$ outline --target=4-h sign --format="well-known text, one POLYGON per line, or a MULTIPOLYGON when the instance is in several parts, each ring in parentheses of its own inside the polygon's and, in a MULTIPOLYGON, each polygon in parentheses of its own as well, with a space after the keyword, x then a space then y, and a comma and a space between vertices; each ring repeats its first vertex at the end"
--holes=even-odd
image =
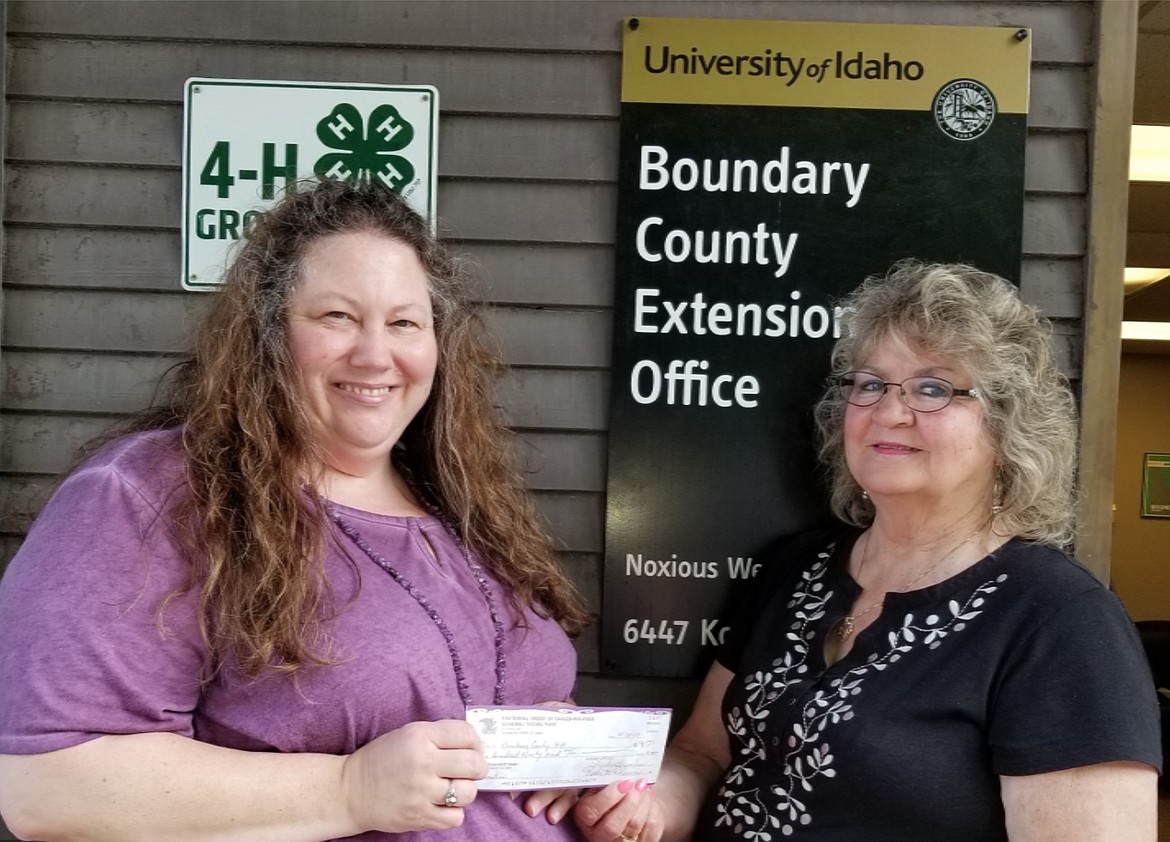
POLYGON ((306 178, 377 181, 402 194, 416 210, 434 222, 438 103, 438 93, 434 87, 209 79, 188 79, 185 89, 184 207, 182 285, 186 290, 214 289, 219 285, 233 247, 288 184, 306 178))

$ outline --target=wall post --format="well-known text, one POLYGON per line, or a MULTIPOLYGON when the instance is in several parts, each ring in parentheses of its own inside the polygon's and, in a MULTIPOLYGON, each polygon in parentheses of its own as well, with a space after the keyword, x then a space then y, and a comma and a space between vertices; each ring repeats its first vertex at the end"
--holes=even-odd
POLYGON ((1136 59, 1138 4, 1137 0, 1097 0, 1097 17, 1095 101, 1091 146, 1085 294, 1084 299, 1079 486, 1077 556, 1102 581, 1108 583, 1110 576, 1114 466, 1121 344, 1121 326, 1124 298, 1125 236, 1128 207, 1128 170, 1136 59))

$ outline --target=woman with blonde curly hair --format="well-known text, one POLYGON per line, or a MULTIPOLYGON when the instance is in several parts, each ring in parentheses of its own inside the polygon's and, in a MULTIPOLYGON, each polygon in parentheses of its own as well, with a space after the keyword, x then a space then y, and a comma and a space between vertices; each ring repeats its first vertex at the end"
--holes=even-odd
POLYGON ((499 366, 484 344, 468 294, 468 276, 400 197, 378 185, 303 184, 266 213, 241 248, 197 335, 195 352, 170 381, 169 399, 96 448, 64 481, 40 515, 0 586, 0 809, 21 838, 115 840, 387 840, 576 839, 571 823, 560 823, 577 795, 547 791, 518 799, 476 790, 486 768, 475 732, 463 717, 468 704, 527 705, 568 700, 577 674, 570 638, 588 618, 558 562, 510 458, 508 438, 493 409, 491 387, 499 366))
POLYGON ((731 631, 700 692, 694 713, 672 743, 652 797, 623 797, 613 788, 582 799, 576 811, 595 842, 619 833, 646 842, 692 838, 697 842, 791 838, 796 842, 969 842, 1049 840, 1155 842, 1156 779, 1161 760, 1156 697, 1139 640, 1118 599, 1063 550, 1073 534, 1075 434, 1074 400, 1055 360, 1051 329, 1002 278, 962 265, 934 265, 908 261, 864 283, 843 304, 843 335, 832 354, 833 376, 816 410, 833 509, 844 525, 797 537, 771 559, 766 581, 752 583, 752 603, 735 605, 731 631))

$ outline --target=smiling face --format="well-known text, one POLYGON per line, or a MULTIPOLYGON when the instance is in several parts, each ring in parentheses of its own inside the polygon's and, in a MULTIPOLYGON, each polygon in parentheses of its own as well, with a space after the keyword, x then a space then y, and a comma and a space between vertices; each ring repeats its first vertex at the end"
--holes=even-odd
POLYGON ((388 468, 390 450, 429 397, 436 370, 438 355, 427 276, 413 249, 400 241, 372 231, 328 234, 309 246, 303 259, 301 276, 289 302, 288 329, 291 355, 299 373, 299 385, 318 443, 324 448, 329 468, 355 477, 388 468))
MULTIPOLYGON (((850 471, 860 486, 868 492, 878 506, 890 503, 910 503, 930 509, 964 511, 979 506, 982 499, 989 505, 994 483, 996 455, 987 433, 981 403, 972 397, 956 397, 948 407, 933 413, 916 413, 901 403, 897 387, 890 387, 881 402, 869 407, 848 406, 845 413, 844 432, 845 457, 850 471)), ((897 339, 888 339, 877 346, 857 368, 872 373, 891 384, 919 376, 936 376, 950 381, 956 388, 971 388, 976 386, 964 372, 941 360, 925 357, 897 339)))

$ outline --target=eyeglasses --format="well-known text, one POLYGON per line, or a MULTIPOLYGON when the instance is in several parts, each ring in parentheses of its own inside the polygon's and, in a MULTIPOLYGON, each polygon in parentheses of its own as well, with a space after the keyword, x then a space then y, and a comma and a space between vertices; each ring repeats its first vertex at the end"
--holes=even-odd
POLYGON ((831 378, 843 400, 852 405, 862 407, 874 406, 881 401, 890 387, 898 387, 900 400, 911 410, 921 413, 937 412, 947 407, 955 397, 979 397, 981 391, 977 388, 967 389, 957 388, 947 380, 935 377, 912 377, 899 383, 887 382, 871 373, 863 371, 850 371, 831 378))

